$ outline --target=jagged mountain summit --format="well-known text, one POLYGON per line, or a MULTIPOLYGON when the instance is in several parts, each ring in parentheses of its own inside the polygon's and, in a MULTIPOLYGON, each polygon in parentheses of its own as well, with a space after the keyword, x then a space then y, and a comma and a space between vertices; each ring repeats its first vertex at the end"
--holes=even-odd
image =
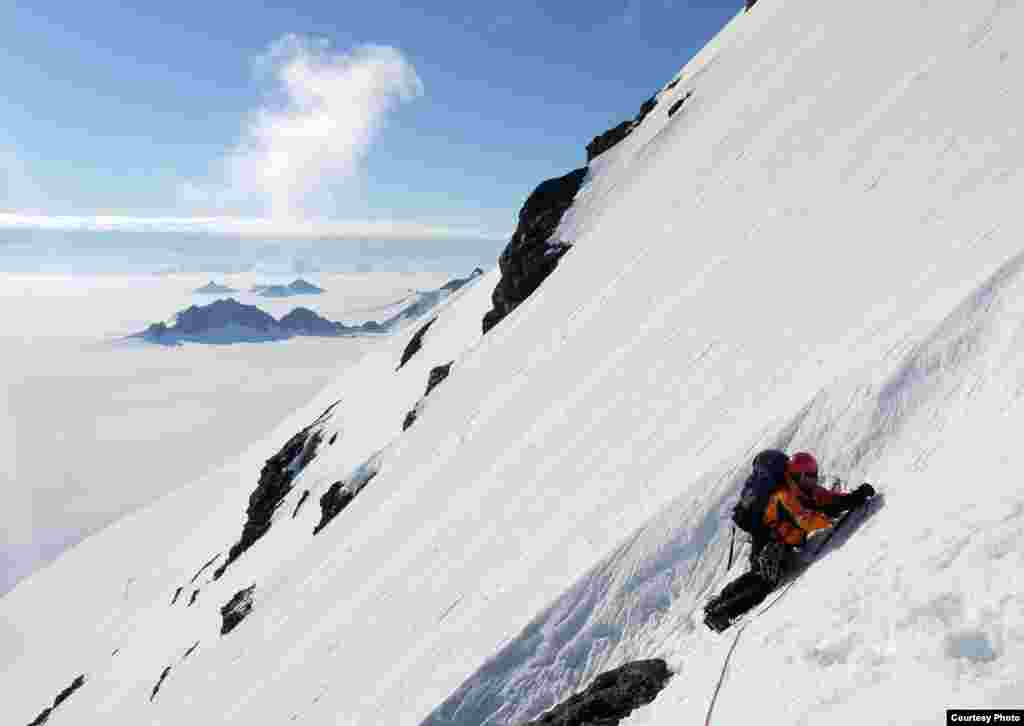
POLYGON ((298 335, 337 336, 356 331, 336 322, 330 321, 305 308, 296 308, 278 320, 255 306, 243 304, 232 298, 226 298, 201 306, 193 305, 175 315, 173 324, 155 323, 142 332, 129 336, 164 345, 177 345, 183 342, 218 343, 252 342, 282 340, 298 335))
POLYGON ((936 723, 948 707, 1019 707, 1024 699, 1024 496, 1016 475, 1024 463, 1016 438, 1024 423, 1024 225, 1014 205, 1024 186, 1024 136, 1017 131, 1024 55, 1016 51, 1024 9, 1013 4, 761 0, 734 19, 656 93, 643 118, 604 138, 582 173, 538 186, 501 264, 442 301, 419 326, 402 327, 260 441, 207 476, 90 538, 0 599, 0 687, 8 720, 125 725, 180 723, 444 726, 568 723, 582 714, 644 725, 936 723), (884 496, 859 526, 843 531, 794 585, 735 632, 713 633, 701 625, 701 606, 746 567, 747 543, 738 538, 731 570, 729 513, 757 450, 813 451, 825 473, 853 484, 869 480, 884 496))

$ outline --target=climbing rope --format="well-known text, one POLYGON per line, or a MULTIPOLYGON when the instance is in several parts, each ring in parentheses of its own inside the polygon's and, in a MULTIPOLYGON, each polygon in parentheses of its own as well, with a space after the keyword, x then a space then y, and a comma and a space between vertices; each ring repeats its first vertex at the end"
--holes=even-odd
MULTIPOLYGON (((705 726, 710 726, 714 707, 725 678, 732 655, 745 628, 758 617, 776 604, 788 591, 792 587, 807 568, 805 567, 797 572, 785 585, 771 602, 746 619, 739 627, 732 645, 729 650, 724 661, 718 682, 709 705, 705 721, 705 726)), ((863 514, 862 519, 868 515, 873 499, 881 498, 877 495, 855 510, 851 510, 845 513, 840 521, 829 531, 815 551, 812 562, 818 558, 835 533, 839 531, 854 511, 862 510, 863 514)))

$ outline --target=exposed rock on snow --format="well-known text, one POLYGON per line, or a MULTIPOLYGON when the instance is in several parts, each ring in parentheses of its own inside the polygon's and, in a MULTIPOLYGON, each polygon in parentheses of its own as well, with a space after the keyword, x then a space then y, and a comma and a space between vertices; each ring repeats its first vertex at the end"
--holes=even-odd
POLYGON ((613 147, 626 137, 632 130, 634 123, 632 120, 626 120, 617 125, 594 137, 586 146, 587 160, 588 163, 596 157, 613 147))
POLYGON ((55 698, 52 706, 46 708, 27 726, 40 726, 46 722, 54 710, 84 684, 86 679, 84 674, 76 677, 69 686, 60 692, 55 698))
POLYGON ((227 560, 214 572, 214 580, 219 579, 228 566, 264 535, 271 525, 273 513, 291 489, 294 478, 315 458, 318 447, 322 440, 322 433, 319 428, 330 416, 338 401, 329 407, 311 424, 297 433, 273 456, 265 461, 256 490, 250 495, 247 511, 247 517, 240 540, 229 550, 227 560))
POLYGON ((235 628, 251 611, 252 607, 252 596, 256 585, 254 584, 237 592, 220 610, 222 618, 221 634, 225 635, 235 628))
POLYGON ((151 692, 150 699, 151 703, 154 700, 160 689, 164 681, 169 674, 171 667, 167 665, 164 669, 153 688, 151 692))
POLYGON ((693 90, 690 90, 681 98, 676 101, 669 107, 668 112, 668 116, 672 117, 693 94, 693 90))
POLYGON ((539 185, 531 194, 520 211, 518 225, 510 241, 498 258, 502 276, 492 294, 493 309, 484 315, 482 325, 484 334, 526 299, 556 267, 559 259, 572 246, 561 241, 549 242, 565 211, 569 208, 587 173, 585 166, 560 177, 550 179, 539 185))
POLYGON ((613 147, 631 133, 657 105, 657 94, 642 104, 638 114, 631 120, 625 121, 593 138, 586 148, 588 163, 601 154, 613 147))
POLYGON ((182 592, 183 588, 182 586, 179 586, 176 591, 172 599, 170 605, 174 605, 177 601, 182 592))
POLYGON ((266 460, 257 487, 250 496, 246 520, 240 540, 232 546, 225 562, 213 575, 218 580, 228 566, 233 562, 269 530, 273 513, 290 490, 293 478, 314 457, 321 438, 319 430, 311 435, 309 427, 294 435, 277 454, 266 460))
POLYGON ((432 368, 429 374, 427 388, 424 397, 428 396, 434 388, 447 378, 454 361, 450 361, 449 363, 432 368))
POLYGON ((358 493, 380 472, 380 453, 378 452, 355 470, 346 482, 338 481, 331 485, 328 490, 320 499, 321 519, 314 529, 313 534, 317 534, 344 509, 348 506, 358 493))
POLYGON ((416 420, 422 407, 423 401, 438 384, 439 384, 449 375, 450 369, 454 361, 450 361, 449 363, 439 366, 434 367, 429 373, 427 387, 423 397, 417 402, 416 406, 407 413, 403 423, 403 431, 408 429, 416 420))
POLYGON ((398 368, 396 370, 401 369, 421 347, 423 338, 431 325, 435 322, 436 318, 432 318, 416 331, 403 351, 398 368))
POLYGON ((308 490, 304 490, 293 511, 292 518, 296 516, 307 499, 311 491, 307 489, 308 490))
POLYGON ((348 489, 344 488, 344 482, 339 481, 332 484, 327 491, 320 497, 321 519, 314 529, 313 534, 317 534, 351 502, 354 496, 348 489))
POLYGON ((600 674, 584 692, 575 695, 555 707, 538 719, 522 726, 615 726, 637 708, 653 701, 672 675, 663 659, 633 661, 611 671, 600 674))
POLYGON ((200 568, 193 576, 190 581, 190 583, 194 583, 202 573, 214 563, 221 553, 217 553, 206 562, 200 568))

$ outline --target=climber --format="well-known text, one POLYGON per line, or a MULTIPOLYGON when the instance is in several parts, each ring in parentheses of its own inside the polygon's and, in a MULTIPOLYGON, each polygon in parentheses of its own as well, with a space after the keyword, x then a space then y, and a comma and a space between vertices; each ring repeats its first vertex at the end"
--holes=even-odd
POLYGON ((734 513, 734 523, 751 534, 750 570, 728 585, 705 606, 705 622, 710 628, 719 632, 727 628, 733 620, 759 603, 799 564, 797 553, 811 534, 829 527, 842 512, 858 507, 876 493, 871 485, 864 483, 851 493, 834 492, 819 486, 817 460, 808 452, 799 452, 790 457, 779 451, 769 450, 760 453, 753 461, 753 472, 744 487, 743 493, 734 513))

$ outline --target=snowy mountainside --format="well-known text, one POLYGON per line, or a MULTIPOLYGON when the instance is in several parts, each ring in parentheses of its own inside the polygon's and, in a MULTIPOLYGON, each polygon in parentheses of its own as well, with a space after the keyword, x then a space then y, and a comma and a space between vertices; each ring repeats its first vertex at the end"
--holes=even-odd
POLYGON ((366 358, 276 431, 223 468, 91 538, 0 600, 0 686, 18 723, 27 723, 80 673, 87 679, 49 718, 74 723, 514 724, 536 717, 609 669, 636 658, 665 658, 675 674, 658 698, 626 719, 635 724, 738 723, 766 717, 773 723, 937 723, 946 707, 1024 704, 1023 491, 1019 485, 1024 306, 1022 224, 1013 205, 1021 190, 1024 143, 1014 123, 1024 103, 1014 82, 1024 62, 1013 43, 1024 14, 1014 3, 762 1, 734 20, 658 94, 657 105, 628 136, 596 159, 555 236, 573 245, 541 288, 484 336, 479 325, 499 275, 494 269, 444 303, 415 356, 397 367, 412 327, 366 358), (745 550, 727 574, 727 513, 754 453, 766 445, 814 451, 827 474, 873 483, 885 494, 868 516, 741 633, 713 634, 700 625, 699 606, 744 568, 745 550), (293 478, 266 531, 217 578, 202 566, 238 541, 257 478, 273 453, 337 402, 318 426, 317 452, 293 478), (317 536, 318 501, 336 482, 362 486, 317 536), (221 606, 254 584, 251 614, 223 636, 221 606), (449 377, 424 398, 428 374, 451 361, 449 377), (402 416, 416 405, 420 416, 403 433, 402 416))

